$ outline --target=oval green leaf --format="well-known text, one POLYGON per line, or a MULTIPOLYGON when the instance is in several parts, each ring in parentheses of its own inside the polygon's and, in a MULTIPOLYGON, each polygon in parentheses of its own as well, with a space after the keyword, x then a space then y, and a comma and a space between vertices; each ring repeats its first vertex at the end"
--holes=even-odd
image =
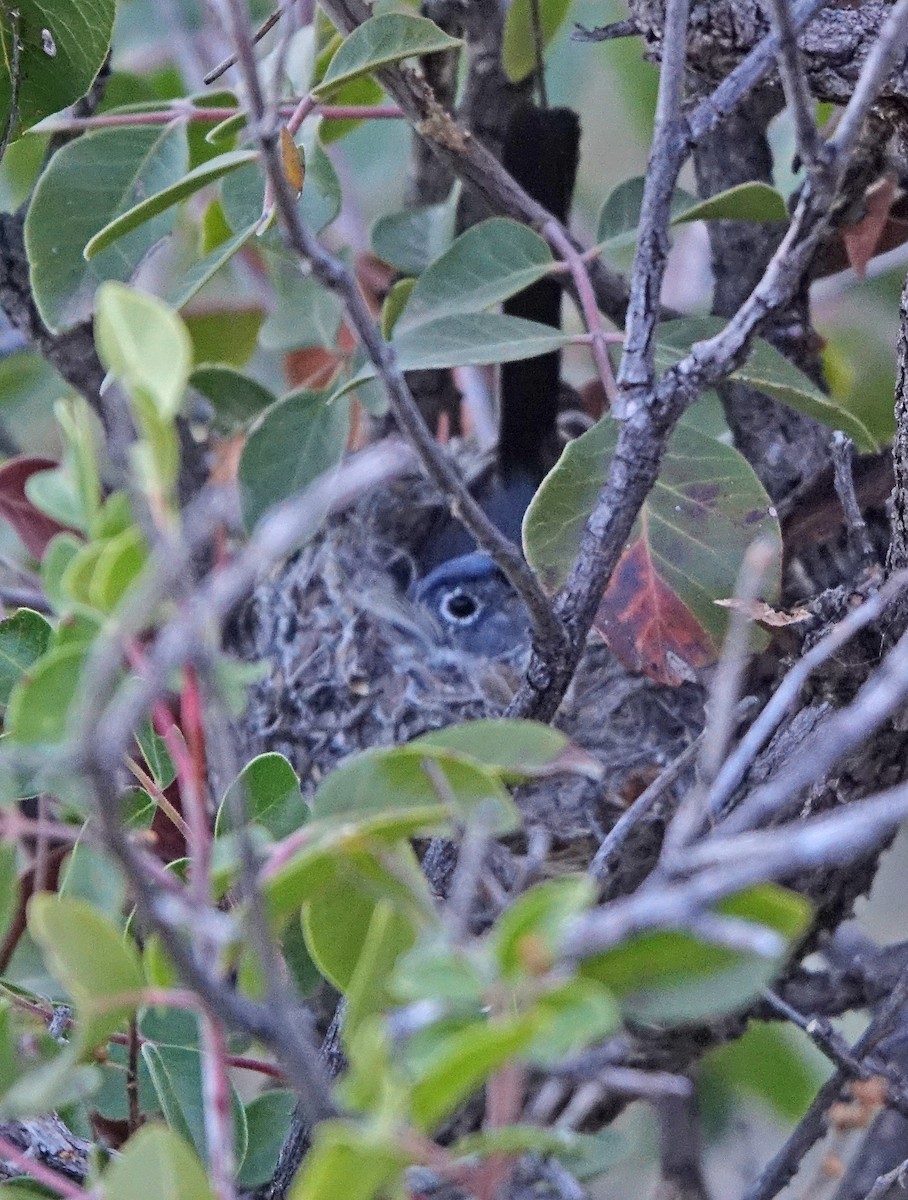
POLYGON ((759 223, 787 221, 789 216, 783 196, 774 188, 764 182, 754 181, 739 184, 694 204, 689 208, 673 216, 672 225, 699 220, 710 220, 721 219, 759 223))
POLYGON ((400 13, 391 13, 370 18, 355 29, 344 41, 332 59, 322 79, 312 93, 323 101, 342 85, 359 76, 371 73, 382 67, 407 58, 455 48, 463 44, 461 40, 449 36, 429 19, 400 13))
POLYGON ((82 252, 91 237, 118 215, 133 207, 137 201, 177 182, 186 172, 188 154, 185 126, 175 124, 162 129, 151 127, 101 130, 81 136, 55 152, 39 180, 25 220, 25 239, 35 300, 44 322, 57 333, 90 316, 95 289, 103 280, 129 280, 148 250, 173 227, 174 213, 163 212, 87 263, 82 252))
POLYGON ((507 299, 550 272, 553 265, 552 254, 546 242, 537 233, 518 222, 502 218, 493 218, 475 226, 457 238, 447 251, 420 276, 397 323, 398 339, 408 330, 431 321, 444 319, 457 314, 478 312, 507 299))
POLYGON ((240 150, 225 153, 214 158, 190 171, 175 183, 146 198, 107 224, 88 241, 83 252, 86 261, 91 261, 102 251, 124 236, 198 191, 258 158, 257 152, 253 150, 240 150))
POLYGON ((349 405, 345 400, 328 402, 324 393, 304 391, 290 394, 266 411, 246 442, 239 465, 239 480, 244 520, 249 529, 274 505, 296 493, 339 462, 347 440, 349 421, 349 405))

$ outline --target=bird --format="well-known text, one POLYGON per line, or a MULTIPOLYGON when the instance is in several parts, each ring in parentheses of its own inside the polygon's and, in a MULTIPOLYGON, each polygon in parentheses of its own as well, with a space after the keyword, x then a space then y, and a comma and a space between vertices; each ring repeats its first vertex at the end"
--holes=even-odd
MULTIPOLYGON (((450 644, 485 654, 501 653, 529 640, 529 623, 526 612, 497 565, 479 550, 463 526, 448 517, 435 527, 415 556, 422 573, 409 590, 412 599, 430 610, 442 635, 450 644)), ((558 425, 561 354, 556 351, 532 358, 503 364, 500 372, 498 437, 495 473, 476 496, 489 519, 513 542, 520 543, 522 518, 544 476, 554 464, 559 451, 558 425)), ((528 103, 516 106, 506 129, 501 163, 524 189, 562 223, 567 222, 577 175, 581 129, 578 115, 571 108, 544 108, 528 103)), ((561 288, 556 279, 545 276, 504 302, 506 314, 560 328, 561 288)))

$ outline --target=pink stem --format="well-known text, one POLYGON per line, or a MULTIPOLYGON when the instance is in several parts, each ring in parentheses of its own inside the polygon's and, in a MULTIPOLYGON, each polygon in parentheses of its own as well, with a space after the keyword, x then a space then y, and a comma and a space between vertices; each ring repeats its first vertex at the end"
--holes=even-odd
POLYGON ((592 285, 583 258, 556 222, 548 221, 543 228, 543 235, 556 252, 567 263, 576 287, 584 322, 589 332, 591 353, 606 397, 613 410, 617 396, 617 386, 606 346, 606 338, 592 285))
POLYGON ((218 1200, 235 1200, 234 1173, 235 1175, 233 1121, 225 1039, 222 1025, 206 1011, 200 1014, 202 1089, 206 1144, 212 1184, 218 1200))
MULTIPOLYGON (((77 132, 92 129, 167 124, 180 120, 195 124, 217 124, 241 113, 241 109, 224 107, 194 108, 175 106, 169 109, 129 113, 114 113, 82 118, 71 117, 45 121, 36 132, 45 133, 77 132)), ((339 105, 318 108, 319 114, 326 120, 394 120, 403 118, 402 112, 397 106, 339 105)), ((279 110, 280 115, 291 119, 306 99, 295 104, 282 105, 279 110)))

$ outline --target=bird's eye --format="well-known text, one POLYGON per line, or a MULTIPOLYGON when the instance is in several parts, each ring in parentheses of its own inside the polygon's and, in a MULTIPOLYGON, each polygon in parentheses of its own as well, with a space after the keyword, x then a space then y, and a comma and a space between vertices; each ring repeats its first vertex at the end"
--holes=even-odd
POLYGON ((458 588, 442 597, 440 605, 441 615, 453 623, 462 624, 468 624, 475 620, 478 615, 480 607, 479 603, 473 595, 458 588))

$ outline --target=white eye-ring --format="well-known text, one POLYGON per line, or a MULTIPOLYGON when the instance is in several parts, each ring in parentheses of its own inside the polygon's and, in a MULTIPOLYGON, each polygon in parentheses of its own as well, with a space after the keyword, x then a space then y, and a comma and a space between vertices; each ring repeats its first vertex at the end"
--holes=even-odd
POLYGON ((445 594, 440 600, 439 609, 442 616, 451 623, 459 625, 469 625, 476 621, 481 611, 481 606, 476 597, 469 592, 459 587, 445 594))

